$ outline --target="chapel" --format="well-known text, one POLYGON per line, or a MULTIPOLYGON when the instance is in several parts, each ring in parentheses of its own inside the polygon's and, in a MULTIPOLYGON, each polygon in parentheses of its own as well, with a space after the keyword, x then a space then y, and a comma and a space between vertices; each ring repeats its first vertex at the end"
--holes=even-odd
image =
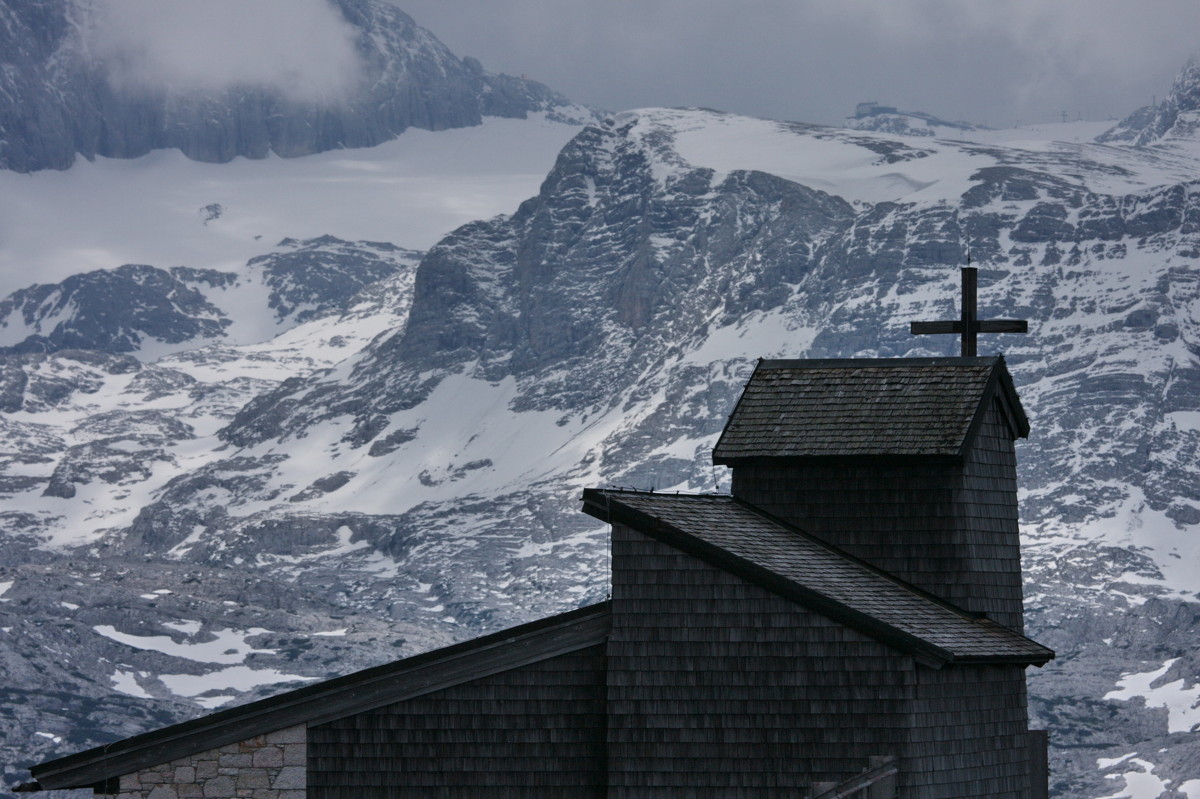
POLYGON ((713 450, 713 462, 733 469, 731 493, 694 495, 596 488, 584 491, 581 510, 612 526, 611 600, 40 764, 26 790, 85 788, 126 799, 247 796, 256 799, 567 799, 746 799, 766 797, 890 799, 1043 799, 1047 794, 1046 733, 1028 729, 1025 671, 1055 654, 1024 635, 1014 441, 1029 434, 1028 423, 1003 357, 759 361, 713 450))

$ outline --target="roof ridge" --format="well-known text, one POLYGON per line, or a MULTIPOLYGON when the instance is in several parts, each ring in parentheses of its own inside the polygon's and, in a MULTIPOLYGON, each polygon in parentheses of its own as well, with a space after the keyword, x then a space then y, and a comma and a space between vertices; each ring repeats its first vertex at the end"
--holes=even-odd
POLYGON ((1004 359, 1003 354, 991 356, 958 357, 864 358, 802 359, 759 359, 758 366, 762 368, 836 368, 843 367, 847 368, 902 366, 991 366, 1004 359))

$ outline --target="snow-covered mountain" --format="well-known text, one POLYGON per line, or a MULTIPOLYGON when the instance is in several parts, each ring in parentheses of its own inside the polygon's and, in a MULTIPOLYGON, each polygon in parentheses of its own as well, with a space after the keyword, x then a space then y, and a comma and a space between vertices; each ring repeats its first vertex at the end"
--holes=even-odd
POLYGON ((891 106, 885 106, 875 102, 864 102, 857 105, 855 114, 845 120, 846 127, 856 130, 873 131, 898 135, 932 137, 945 137, 954 138, 973 131, 986 130, 985 127, 965 122, 951 122, 924 112, 903 111, 891 106))
POLYGON ((1143 147, 1174 139, 1193 141, 1200 133, 1200 62, 1194 59, 1186 65, 1177 78, 1169 94, 1159 103, 1138 109, 1100 136, 1097 141, 1118 144, 1127 144, 1143 147))
POLYGON ((1034 429, 1019 451, 1030 633, 1060 654, 1030 679, 1034 716, 1053 731, 1053 786, 1057 796, 1185 796, 1200 789, 1196 701, 1200 694, 1196 525, 1200 523, 1200 278, 1200 140, 1177 135, 1150 148, 1088 142, 1102 126, 1048 126, 1043 132, 977 131, 944 139, 781 123, 701 110, 628 112, 581 131, 562 151, 538 192, 510 214, 464 225, 429 248, 414 273, 409 254, 383 245, 319 239, 287 242, 229 276, 141 266, 27 290, 3 306, 17 350, 4 356, 1 483, 6 558, 0 566, 0 662, 13 678, 0 691, 7 780, 31 761, 257 695, 597 600, 607 592, 605 531, 575 509, 580 487, 605 484, 708 491, 726 481, 708 453, 756 357, 949 355, 957 343, 908 335, 908 322, 954 316, 966 246, 981 269, 981 313, 1030 319, 1029 337, 983 338, 983 351, 1005 351, 1034 429), (71 300, 85 283, 147 291, 146 312, 105 316, 71 300), (72 340, 82 329, 110 352, 22 344, 72 340))
MULTIPOLYGON (((131 158, 162 148, 177 148, 191 159, 224 163, 238 156, 261 158, 271 153, 287 157, 380 144, 412 127, 436 130, 478 125, 485 116, 521 118, 534 111, 580 122, 592 115, 536 81, 487 72, 475 58, 460 58, 395 6, 381 0, 331 0, 332 8, 314 26, 320 29, 344 28, 344 80, 319 94, 295 92, 286 69, 277 74, 269 65, 281 55, 265 51, 257 61, 260 69, 231 70, 224 85, 172 82, 160 73, 178 54, 155 60, 154 42, 106 37, 107 15, 118 5, 94 0, 2 0, 0 14, 0 168, 22 172, 70 167, 77 155, 131 158)), ((324 53, 304 51, 310 41, 300 37, 287 52, 301 66, 324 53)), ((273 27, 287 36, 286 19, 279 19, 273 27)), ((319 67, 332 74, 339 66, 331 63, 319 67)), ((280 14, 292 13, 285 3, 279 5, 280 14)))
POLYGON ((422 253, 386 243, 349 243, 328 235, 305 241, 284 238, 273 252, 250 259, 242 273, 184 267, 159 268, 147 265, 130 265, 72 275, 59 284, 39 284, 15 292, 0 303, 0 353, 50 353, 66 350, 94 350, 112 354, 138 352, 145 359, 173 350, 194 349, 211 342, 257 343, 271 338, 292 326, 341 310, 362 290, 414 267, 422 253))

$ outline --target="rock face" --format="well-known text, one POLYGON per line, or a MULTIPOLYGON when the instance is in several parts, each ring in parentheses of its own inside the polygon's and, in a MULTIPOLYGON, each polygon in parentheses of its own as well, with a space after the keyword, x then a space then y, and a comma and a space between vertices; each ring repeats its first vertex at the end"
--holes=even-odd
POLYGON ((120 62, 97 57, 85 43, 87 18, 72 0, 3 0, 0 4, 0 130, 0 167, 22 172, 70 167, 76 156, 131 158, 162 148, 176 148, 195 161, 226 162, 237 156, 260 158, 272 153, 289 158, 332 149, 371 146, 395 137, 411 126, 431 130, 479 125, 482 116, 522 117, 531 112, 589 116, 541 83, 487 72, 475 58, 460 59, 397 8, 381 0, 335 0, 336 9, 354 31, 354 44, 362 74, 354 90, 332 99, 302 99, 269 86, 239 83, 212 90, 158 89, 115 79, 120 62))
MULTIPOLYGON (((0 655, 21 688, 4 697, 13 762, 26 762, 255 695, 227 669, 259 686, 342 671, 602 599, 608 590, 606 532, 575 509, 583 485, 710 491, 727 483, 708 455, 756 357, 885 357, 953 354, 957 341, 908 335, 909 321, 954 318, 967 245, 980 268, 981 315, 1030 319, 1030 336, 981 337, 982 352, 1004 351, 1034 428, 1019 452, 1029 634, 1058 650, 1059 659, 1031 675, 1033 717, 1052 730, 1054 790, 1061 797, 1102 797, 1125 783, 1185 785, 1200 748, 1189 709, 1199 690, 1195 649, 1200 591, 1196 578, 1200 429, 1200 183, 1190 154, 1062 141, 1031 149, 770 122, 695 110, 650 110, 585 129, 563 151, 539 193, 510 215, 462 226, 425 254, 418 269, 387 271, 385 246, 318 239, 284 245, 247 268, 260 276, 261 308, 292 322, 259 343, 213 343, 160 358, 73 350, 10 353, 0 378, 6 460, 0 462, 7 558, 0 574, 0 655), (338 287, 352 250, 364 285, 338 287), (213 688, 192 694, 183 673, 213 688), (306 269, 305 248, 329 260, 306 269), (48 652, 83 653, 62 663, 48 652)), ((48 305, 54 289, 13 305, 9 319, 48 305)), ((204 317, 179 289, 173 312, 182 320, 204 317)), ((200 293, 237 328, 244 320, 208 289, 200 293)))
POLYGON ((1097 137, 1097 141, 1105 143, 1126 144, 1141 147, 1153 145, 1162 141, 1172 139, 1195 140, 1200 134, 1200 61, 1193 59, 1184 68, 1177 77, 1167 97, 1160 103, 1138 109, 1122 120, 1114 127, 1097 137))

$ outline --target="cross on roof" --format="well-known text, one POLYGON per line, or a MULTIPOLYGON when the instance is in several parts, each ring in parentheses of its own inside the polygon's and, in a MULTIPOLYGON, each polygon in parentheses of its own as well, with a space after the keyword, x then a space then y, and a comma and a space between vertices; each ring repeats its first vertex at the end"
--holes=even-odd
POLYGON ((1028 323, 1024 320, 1001 319, 995 320, 977 320, 977 268, 968 266, 961 268, 962 280, 962 312, 961 319, 957 321, 910 322, 910 334, 961 334, 961 357, 975 357, 977 353, 977 333, 1028 333, 1028 323))

